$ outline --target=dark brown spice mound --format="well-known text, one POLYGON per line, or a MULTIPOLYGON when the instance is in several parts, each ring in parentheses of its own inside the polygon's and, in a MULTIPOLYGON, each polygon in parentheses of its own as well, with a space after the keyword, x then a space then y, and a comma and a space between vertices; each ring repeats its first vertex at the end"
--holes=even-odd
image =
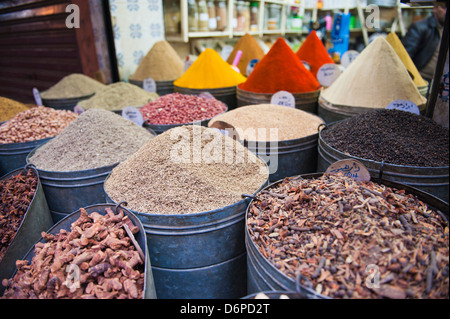
POLYGON ((21 224, 27 210, 35 193, 37 185, 37 177, 31 169, 26 172, 22 171, 18 174, 0 181, 0 196, 1 200, 0 207, 0 263, 3 258, 8 248, 21 224))
POLYGON ((325 142, 334 148, 349 155, 371 160, 393 164, 410 166, 429 167, 436 167, 449 166, 449 130, 441 126, 429 118, 398 110, 377 110, 352 117, 344 121, 337 123, 322 131, 321 136, 325 142))

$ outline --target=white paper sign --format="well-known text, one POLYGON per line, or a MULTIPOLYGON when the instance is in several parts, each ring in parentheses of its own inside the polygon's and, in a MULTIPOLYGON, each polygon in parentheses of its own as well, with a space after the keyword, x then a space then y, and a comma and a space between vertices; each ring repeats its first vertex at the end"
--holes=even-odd
POLYGON ((84 111, 84 110, 81 106, 77 105, 74 107, 74 113, 78 114, 78 115, 83 113, 84 111))
POLYGON ((246 71, 246 75, 249 76, 258 62, 259 62, 259 59, 252 59, 247 66, 246 71))
POLYGON ((366 167, 363 164, 356 160, 350 159, 345 159, 336 162, 330 165, 326 170, 325 174, 332 175, 342 174, 345 176, 350 177, 356 180, 364 182, 370 181, 370 174, 366 167))
POLYGON ((37 88, 33 88, 33 90, 32 90, 36 105, 41 106, 43 105, 39 90, 37 88))
POLYGON ((129 106, 130 107, 125 107, 122 111, 122 117, 123 117, 134 122, 140 126, 142 126, 144 122, 143 116, 137 108, 129 106))
POLYGON ((309 63, 303 60, 302 59, 302 63, 309 72, 311 69, 311 67, 309 63))
POLYGON ((359 52, 355 50, 349 50, 342 55, 341 60, 341 65, 345 67, 346 68, 359 56, 359 52))
POLYGON ((146 78, 143 82, 143 89, 148 92, 155 93, 157 90, 156 83, 153 78, 146 78))
POLYGON ((272 96, 271 100, 271 104, 279 105, 288 107, 295 108, 295 99, 293 95, 289 92, 285 91, 279 91, 272 96))
POLYGON ((229 45, 225 45, 222 49, 221 53, 221 57, 226 61, 233 50, 233 46, 229 45))
POLYGON ((322 65, 318 71, 317 75, 317 79, 322 86, 324 87, 328 87, 340 76, 341 72, 340 67, 333 63, 330 63, 322 65))
POLYGON ((211 93, 207 92, 201 92, 199 95, 199 97, 210 99, 214 99, 214 97, 211 93))
POLYGON ((416 104, 410 101, 406 100, 398 100, 391 102, 387 107, 386 105, 386 109, 394 109, 409 112, 415 114, 420 115, 420 111, 416 104))

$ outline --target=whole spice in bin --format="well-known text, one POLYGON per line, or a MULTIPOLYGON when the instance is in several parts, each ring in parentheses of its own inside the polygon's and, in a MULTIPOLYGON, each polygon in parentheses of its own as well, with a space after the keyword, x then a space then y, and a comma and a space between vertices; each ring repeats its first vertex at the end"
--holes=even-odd
POLYGON ((0 144, 20 143, 33 141, 56 136, 74 120, 76 119, 77 115, 73 112, 65 110, 55 110, 55 109, 42 106, 38 106, 19 113, 2 125, 0 127, 0 144))
POLYGON ((133 299, 143 298, 144 276, 144 257, 140 253, 140 248, 135 247, 125 228, 128 227, 132 234, 136 234, 140 230, 121 210, 116 215, 110 208, 106 208, 104 216, 98 212, 88 214, 84 209, 80 209, 80 217, 71 225, 70 229, 62 229, 57 234, 41 233, 45 241, 37 243, 34 248, 34 256, 31 261, 23 260, 16 261, 17 271, 14 277, 8 280, 4 279, 2 283, 6 288, 3 298, 8 299, 133 299), (68 277, 72 272, 80 276, 68 277))
POLYGON ((224 103, 214 98, 209 98, 192 95, 185 95, 178 93, 171 93, 163 96, 143 106, 140 111, 146 121, 151 124, 182 124, 191 123, 211 118, 225 111, 227 107, 224 103))
POLYGON ((8 120, 12 118, 17 114, 21 112, 25 111, 29 109, 26 105, 22 103, 8 98, 2 97, 0 95, 0 122, 3 122, 8 120))
POLYGON ((0 181, 0 195, 1 199, 0 208, 0 263, 5 255, 8 248, 20 226, 27 210, 34 196, 37 186, 38 179, 34 171, 30 169, 26 171, 22 171, 15 175, 0 181))
POLYGON ((124 118, 119 115, 109 111, 98 109, 93 109, 82 113, 68 126, 58 135, 37 149, 35 153, 29 158, 29 162, 33 164, 40 170, 53 171, 77 171, 112 165, 125 159, 136 151, 143 145, 149 141, 153 136, 149 131, 131 121, 124 118))
POLYGON ((210 127, 217 121, 223 121, 231 125, 237 130, 242 129, 244 136, 238 135, 243 139, 250 141, 270 141, 270 129, 276 129, 277 135, 279 141, 297 139, 312 135, 317 134, 319 126, 323 121, 320 117, 301 110, 278 105, 268 104, 261 104, 257 105, 250 105, 237 108, 215 117, 208 123, 210 127))
POLYGON ((321 135, 324 141, 334 148, 349 155, 380 162, 384 161, 391 164, 426 167, 440 167, 449 165, 449 130, 439 125, 429 118, 411 113, 397 110, 387 110, 383 109, 364 113, 335 124, 326 129, 322 130, 321 135))
POLYGON ((360 182, 342 175, 325 175, 319 178, 306 179, 299 177, 287 178, 280 183, 261 192, 250 206, 247 223, 251 238, 261 252, 278 270, 294 280, 299 273, 308 279, 317 293, 334 298, 449 298, 449 231, 448 220, 413 195, 400 190, 372 182, 360 182), (372 285, 371 270, 378 278, 377 285, 372 285))
POLYGON ((250 194, 255 193, 268 178, 268 169, 264 162, 258 158, 239 143, 215 130, 196 125, 190 125, 173 128, 157 136, 123 162, 113 169, 109 177, 105 182, 105 191, 112 200, 116 202, 126 201, 129 209, 139 212, 154 214, 184 214, 204 212, 224 207, 241 201, 243 193, 250 194))
POLYGON ((282 90, 292 93, 303 93, 317 91, 320 87, 320 85, 312 73, 306 69, 302 62, 295 54, 283 38, 278 38, 269 51, 256 65, 254 69, 245 82, 239 85, 238 88, 246 91, 258 93, 275 93, 282 90))
POLYGON ((58 82, 48 89, 40 93, 41 97, 45 99, 64 99, 80 97, 87 96, 95 93, 100 90, 102 90, 105 86, 104 84, 90 77, 83 74, 78 73, 74 73, 64 77, 58 82))
POLYGON ((146 91, 138 86, 129 83, 121 82, 117 82, 106 86, 102 89, 96 92, 96 94, 90 98, 79 102, 78 105, 79 106, 86 110, 94 108, 102 109, 112 111, 119 111, 129 106, 140 107, 145 104, 158 98, 158 94, 146 91))

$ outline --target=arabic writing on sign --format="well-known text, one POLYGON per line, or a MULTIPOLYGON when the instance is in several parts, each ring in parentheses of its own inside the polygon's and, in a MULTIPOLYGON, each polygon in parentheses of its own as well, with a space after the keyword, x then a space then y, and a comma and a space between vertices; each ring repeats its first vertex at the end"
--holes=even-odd
POLYGON ((352 163, 352 165, 346 164, 346 165, 342 167, 332 168, 330 171, 330 173, 334 174, 341 173, 345 176, 354 178, 358 178, 359 176, 358 174, 361 169, 357 163, 352 163))
POLYGON ((420 111, 416 104, 410 101, 404 100, 396 100, 392 102, 385 108, 388 109, 392 109, 404 111, 416 114, 420 114, 420 111))

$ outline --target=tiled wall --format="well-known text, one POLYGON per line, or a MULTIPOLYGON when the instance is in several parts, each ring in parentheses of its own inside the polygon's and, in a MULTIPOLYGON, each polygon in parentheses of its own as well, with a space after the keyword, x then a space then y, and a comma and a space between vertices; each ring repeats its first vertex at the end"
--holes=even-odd
POLYGON ((127 81, 129 76, 134 73, 139 63, 156 41, 164 40, 164 25, 162 0, 109 0, 117 60, 119 71, 120 79, 127 81))

